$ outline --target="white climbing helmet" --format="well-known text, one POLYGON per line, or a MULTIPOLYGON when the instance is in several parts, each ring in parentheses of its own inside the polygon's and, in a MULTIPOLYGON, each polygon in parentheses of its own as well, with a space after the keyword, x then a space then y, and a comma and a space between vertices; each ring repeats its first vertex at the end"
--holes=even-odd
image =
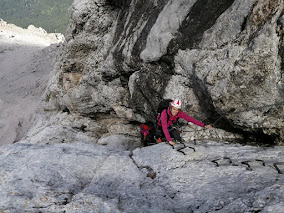
POLYGON ((181 109, 181 101, 178 99, 174 99, 171 103, 172 108, 173 107, 177 107, 175 108, 181 109))

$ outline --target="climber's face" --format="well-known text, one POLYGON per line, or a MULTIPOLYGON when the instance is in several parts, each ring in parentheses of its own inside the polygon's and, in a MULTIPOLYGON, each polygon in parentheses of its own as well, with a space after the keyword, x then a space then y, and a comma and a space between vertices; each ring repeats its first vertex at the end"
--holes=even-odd
POLYGON ((180 109, 175 107, 171 107, 171 112, 173 116, 176 116, 178 113, 180 109))

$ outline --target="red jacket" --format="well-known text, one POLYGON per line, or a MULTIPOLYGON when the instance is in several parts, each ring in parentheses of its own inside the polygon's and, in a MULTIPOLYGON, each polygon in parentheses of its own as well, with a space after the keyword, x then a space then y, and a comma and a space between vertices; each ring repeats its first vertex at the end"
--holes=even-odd
POLYGON ((173 116, 171 113, 170 108, 167 108, 169 109, 163 111, 161 114, 161 123, 164 134, 167 140, 168 141, 172 141, 172 140, 169 133, 168 128, 170 126, 175 122, 176 122, 178 118, 181 118, 187 121, 195 124, 202 127, 204 126, 204 123, 201 122, 191 117, 187 114, 180 110, 176 116, 173 116), (167 116, 168 113, 169 119, 167 116), (168 123, 167 121, 168 119, 168 123))

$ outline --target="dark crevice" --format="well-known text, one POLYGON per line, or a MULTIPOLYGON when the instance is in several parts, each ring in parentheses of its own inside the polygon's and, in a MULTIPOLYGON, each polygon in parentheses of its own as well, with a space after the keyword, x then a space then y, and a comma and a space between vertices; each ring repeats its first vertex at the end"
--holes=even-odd
POLYGON ((243 129, 240 125, 239 127, 234 124, 226 118, 226 114, 219 113, 214 107, 213 102, 204 82, 196 76, 195 71, 195 64, 193 67, 193 74, 190 79, 192 82, 192 87, 199 101, 201 108, 202 112, 206 115, 207 119, 203 122, 213 124, 213 126, 227 131, 233 133, 238 134, 243 136, 243 140, 237 141, 242 144, 259 145, 263 145, 274 146, 277 142, 279 136, 275 135, 269 135, 264 133, 261 129, 257 130, 247 131, 243 129))
MULTIPOLYGON (((163 1, 159 1, 159 5, 155 7, 153 4, 155 2, 142 0, 140 1, 136 1, 134 11, 131 15, 129 23, 125 27, 126 20, 129 15, 129 10, 122 10, 119 15, 117 27, 115 34, 115 38, 113 44, 117 46, 116 50, 112 53, 115 60, 115 66, 118 72, 123 72, 122 61, 124 61, 124 57, 122 52, 126 45, 122 45, 122 42, 125 41, 125 38, 130 38, 134 36, 135 30, 140 19, 144 17, 149 17, 147 23, 138 39, 133 48, 131 54, 133 58, 133 61, 137 61, 131 65, 127 65, 131 67, 132 66, 135 70, 135 67, 139 67, 136 62, 139 61, 139 56, 141 51, 145 48, 147 37, 149 33, 165 3, 163 1)), ((146 23, 146 18, 145 21, 146 23)))
POLYGON ((247 25, 248 20, 248 16, 247 15, 244 19, 243 23, 241 25, 241 32, 244 31, 247 25))
POLYGON ((70 114, 70 111, 66 106, 62 111, 68 113, 66 114, 70 114))
POLYGON ((129 79, 131 75, 137 71, 139 70, 133 70, 130 72, 126 72, 122 69, 120 73, 113 71, 115 72, 108 71, 102 72, 102 77, 103 81, 108 82, 110 82, 114 80, 119 78, 121 82, 122 87, 127 88, 128 88, 129 79))
POLYGON ((133 71, 131 72, 125 72, 121 73, 120 77, 121 83, 124 88, 128 88, 129 79, 131 75, 135 72, 137 71, 133 71))
MULTIPOLYGON (((106 116, 115 114, 115 111, 112 109, 108 109, 110 110, 106 110, 105 112, 98 112, 82 113, 80 114, 81 116, 89 118, 93 120, 101 119, 102 118, 106 118, 106 116)), ((103 108, 105 107, 101 107, 99 108, 103 108)))
POLYGON ((73 128, 83 132, 87 132, 86 131, 87 126, 82 124, 80 127, 73 127, 73 128))
MULTIPOLYGON (((155 111, 155 107, 152 103, 150 97, 147 97, 146 93, 145 95, 142 89, 141 91, 140 87, 139 90, 144 99, 148 105, 149 106, 151 107, 152 111, 155 111)), ((141 113, 143 114, 143 112, 141 109, 140 112, 141 113)))
MULTIPOLYGON (((146 46, 147 40, 149 33, 156 22, 157 19, 164 7, 168 2, 167 0, 160 0, 162 1, 157 1, 157 5, 153 7, 154 6, 148 7, 150 8, 145 8, 143 16, 144 14, 148 14, 147 17, 149 17, 145 26, 142 31, 133 48, 132 51, 131 56, 132 54, 135 58, 135 61, 139 61, 140 59, 140 53, 144 50, 146 46)), ((138 14, 135 15, 138 16, 143 15, 138 13, 138 14)), ((140 10, 139 8, 138 12, 140 10)))
POLYGON ((106 0, 107 4, 111 6, 113 6, 120 9, 125 9, 130 5, 131 1, 132 0, 106 0))
POLYGON ((115 72, 116 71, 108 71, 110 70, 101 72, 102 76, 102 80, 106 82, 110 82, 120 77, 120 74, 115 72))
POLYGON ((156 173, 150 166, 139 166, 133 158, 133 152, 131 152, 129 156, 133 162, 136 167, 140 170, 145 169, 147 169, 148 173, 147 172, 147 177, 152 178, 150 179, 155 179, 157 174, 156 173))
POLYGON ((179 49, 190 49, 197 48, 202 38, 203 33, 214 25, 218 17, 231 6, 234 0, 217 0, 219 1, 211 0, 198 0, 193 6, 187 16, 182 23, 176 36, 170 43, 168 47, 168 55, 175 55, 179 49))
POLYGON ((170 69, 166 63, 160 63, 156 62, 154 63, 150 63, 145 66, 140 70, 138 80, 134 85, 134 91, 130 100, 130 107, 145 118, 148 121, 153 121, 156 117, 156 110, 158 105, 162 98, 169 81, 172 75, 166 72, 170 69), (145 103, 147 109, 145 112, 145 103))
MULTIPOLYGON (((284 85, 284 19, 283 15, 284 15, 283 13, 281 17, 282 20, 278 19, 277 22, 278 28, 276 33, 277 33, 279 37, 278 54, 278 55, 281 59, 281 65, 280 63, 281 69, 281 76, 282 82, 284 85)), ((284 88, 282 85, 282 88, 280 88, 280 92, 284 97, 284 88)))
POLYGON ((138 121, 131 120, 130 122, 129 120, 129 124, 136 126, 138 126, 142 123, 138 121))
POLYGON ((141 89, 136 90, 136 93, 140 93, 136 95, 140 97, 141 98, 137 99, 139 101, 136 101, 136 99, 131 100, 130 105, 131 103, 132 108, 135 109, 136 112, 141 115, 145 118, 146 118, 146 122, 152 122, 155 116, 155 112, 154 114, 156 108, 155 107, 152 100, 156 97, 160 95, 158 94, 153 92, 151 93, 152 97, 152 99, 145 94, 141 89), (150 107, 152 109, 147 112, 145 112, 144 105, 145 102, 149 108, 150 107), (141 103, 142 101, 143 103, 143 104, 141 103))
POLYGON ((250 17, 253 12, 253 8, 256 6, 257 2, 255 2, 251 8, 251 9, 247 16, 245 17, 243 22, 241 26, 241 32, 245 31, 249 23, 249 21, 250 17))
POLYGON ((240 142, 243 144, 253 145, 262 146, 274 146, 276 145, 279 138, 279 136, 277 135, 270 135, 263 133, 263 131, 261 129, 256 131, 254 130, 251 132, 246 131, 242 130, 239 130, 240 132, 243 136, 244 137, 243 141, 240 142))
POLYGON ((156 62, 155 63, 160 65, 161 67, 165 67, 164 72, 164 73, 172 75, 174 75, 175 71, 174 72, 175 67, 174 62, 174 57, 166 55, 164 56, 163 56, 156 62))
POLYGON ((207 119, 203 122, 208 123, 214 123, 214 126, 220 128, 226 128, 231 127, 232 129, 232 124, 227 120, 219 113, 216 110, 214 106, 213 101, 209 93, 205 84, 202 80, 197 77, 195 72, 196 66, 197 65, 193 64, 193 71, 192 69, 193 74, 190 76, 190 80, 192 83, 192 87, 196 96, 197 96, 202 112, 206 115, 207 119))

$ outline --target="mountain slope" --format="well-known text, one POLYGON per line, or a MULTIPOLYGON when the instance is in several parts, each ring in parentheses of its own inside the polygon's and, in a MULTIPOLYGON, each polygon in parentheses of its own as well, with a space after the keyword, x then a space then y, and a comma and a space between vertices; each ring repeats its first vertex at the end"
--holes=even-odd
POLYGON ((31 124, 33 120, 33 116, 47 83, 49 77, 49 73, 52 69, 60 48, 58 43, 63 40, 63 36, 58 34, 47 34, 37 28, 29 27, 29 29, 24 29, 8 24, 0 19, 0 77, 1 81, 0 88, 0 145, 13 143, 23 137, 31 124))
POLYGON ((1 18, 10 23, 16 24, 16 25, 21 27, 26 28, 31 24, 37 27, 41 27, 45 29, 48 33, 56 32, 65 34, 67 23, 68 25, 70 14, 70 8, 73 0, 51 0, 47 1, 41 0, 1 0, 0 5, 0 18, 1 18))

